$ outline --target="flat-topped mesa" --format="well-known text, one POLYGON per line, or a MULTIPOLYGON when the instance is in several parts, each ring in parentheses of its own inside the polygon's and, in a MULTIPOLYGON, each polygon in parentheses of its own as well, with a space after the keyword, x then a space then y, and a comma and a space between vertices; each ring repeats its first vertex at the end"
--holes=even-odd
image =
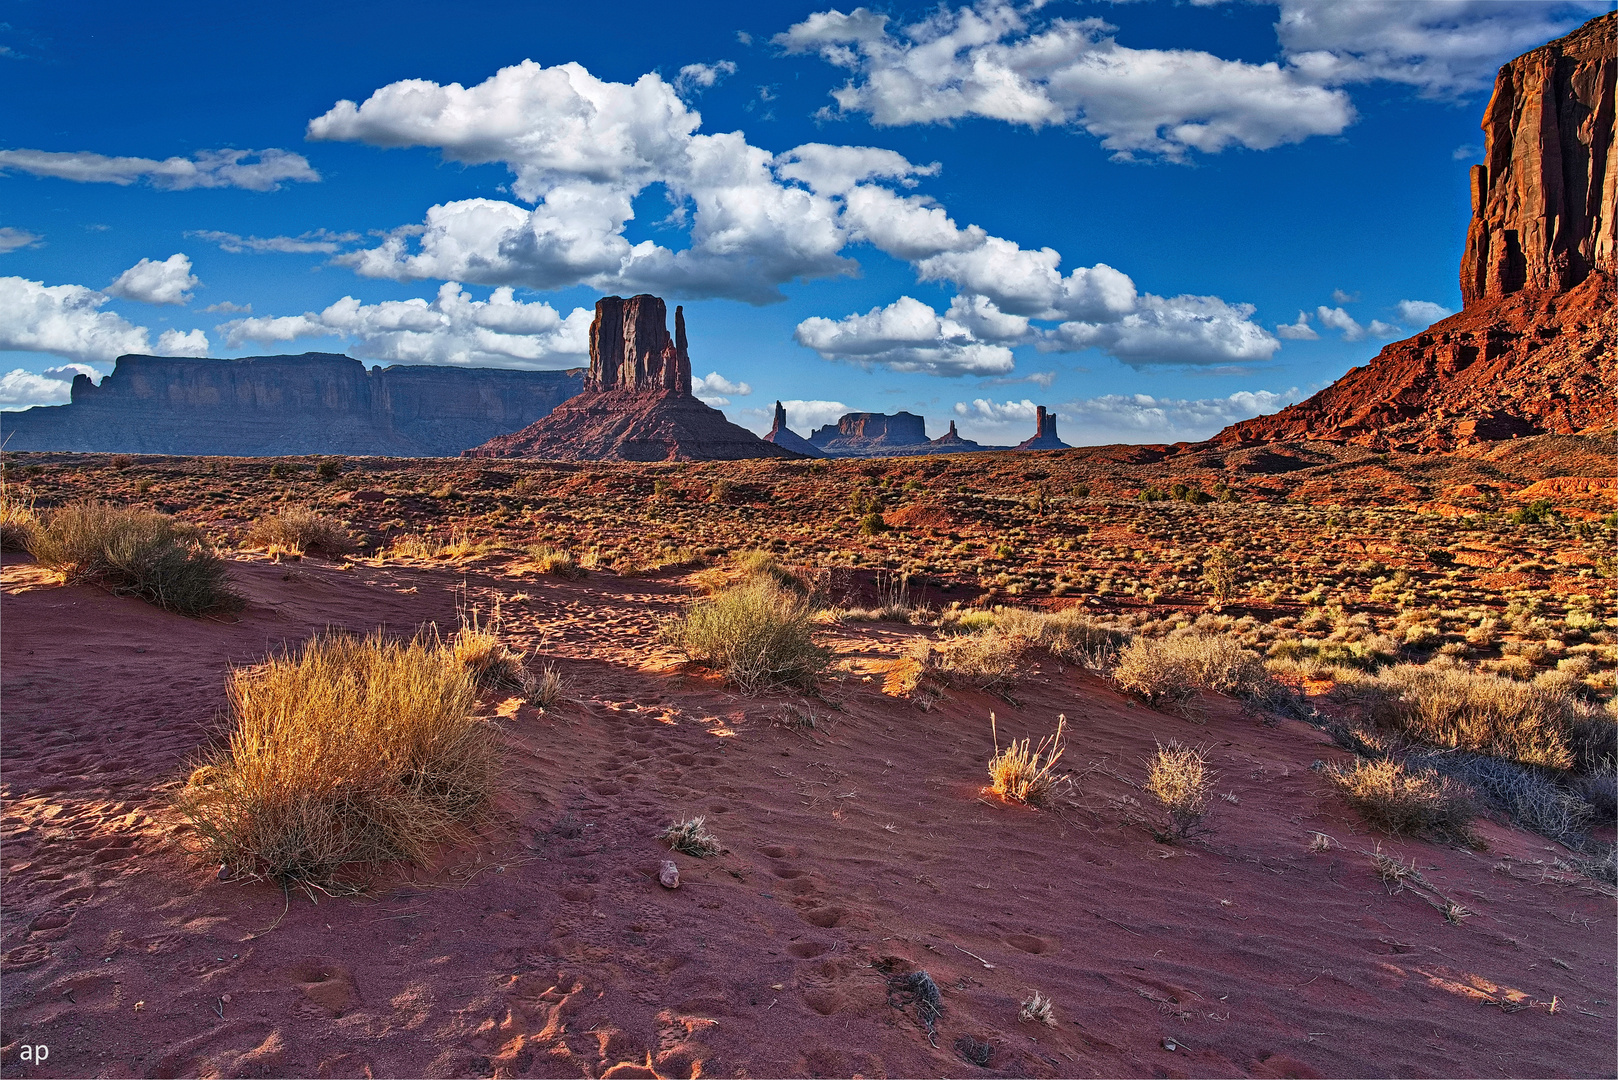
POLYGON ((658 296, 643 294, 624 299, 613 295, 598 300, 590 332, 590 366, 585 389, 595 391, 623 390, 638 393, 671 393, 689 397, 692 392, 691 371, 682 306, 676 308, 674 337, 668 336, 666 304, 658 296))
POLYGON ((1570 291, 1596 270, 1611 275, 1618 271, 1618 122, 1615 118, 1615 83, 1618 79, 1618 11, 1596 17, 1564 37, 1514 59, 1501 68, 1482 122, 1486 145, 1485 163, 1471 169, 1472 216, 1460 273, 1463 302, 1468 309, 1484 298, 1502 297, 1521 290, 1570 291))

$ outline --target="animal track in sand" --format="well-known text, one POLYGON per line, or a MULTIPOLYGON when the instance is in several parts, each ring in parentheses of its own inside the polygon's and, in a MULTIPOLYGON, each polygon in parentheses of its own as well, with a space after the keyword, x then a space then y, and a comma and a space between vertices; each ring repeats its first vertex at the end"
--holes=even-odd
POLYGON ((1052 944, 1043 939, 1029 935, 1011 935, 1005 939, 1008 944, 1021 951, 1037 955, 1052 950, 1052 944))
POLYGON ((340 1017, 354 1010, 362 1002, 357 987, 348 968, 331 958, 314 956, 306 958, 293 966, 289 974, 293 982, 301 988, 308 999, 335 1017, 340 1017))
POLYGON ((790 944, 787 948, 787 952, 796 958, 805 960, 815 958, 829 951, 831 947, 824 943, 812 941, 804 941, 790 944))
POLYGON ((823 928, 830 928, 842 925, 846 918, 846 912, 839 908, 829 907, 820 907, 806 910, 801 914, 804 920, 812 925, 823 928))
POLYGON ((786 847, 778 845, 763 846, 758 850, 765 856, 772 859, 785 859, 798 857, 801 853, 800 849, 786 847))

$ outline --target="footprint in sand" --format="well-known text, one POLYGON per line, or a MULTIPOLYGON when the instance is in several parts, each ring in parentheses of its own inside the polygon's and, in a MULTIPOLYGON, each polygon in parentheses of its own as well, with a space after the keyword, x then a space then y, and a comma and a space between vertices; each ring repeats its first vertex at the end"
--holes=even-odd
POLYGON ((823 955, 831 949, 830 945, 821 942, 811 941, 804 941, 791 943, 786 949, 789 954, 799 959, 811 959, 823 955))
POLYGON ((351 972, 344 966, 329 958, 315 956, 306 958, 294 966, 290 972, 291 980, 302 989, 306 997, 334 1017, 340 1017, 352 1011, 361 1004, 361 998, 351 972))
POLYGON ((1052 950, 1055 945, 1047 940, 1029 935, 1012 935, 1005 938, 1006 942, 1014 948, 1027 953, 1038 955, 1052 950))

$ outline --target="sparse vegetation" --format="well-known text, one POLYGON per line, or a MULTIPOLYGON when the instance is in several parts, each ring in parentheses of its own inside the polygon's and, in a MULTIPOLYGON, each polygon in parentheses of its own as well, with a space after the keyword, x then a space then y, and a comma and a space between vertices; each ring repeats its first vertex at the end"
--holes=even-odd
POLYGON ((720 854, 723 850, 721 843, 706 827, 705 816, 695 816, 670 824, 661 832, 661 839, 673 850, 697 857, 708 857, 720 854))
POLYGON ((1011 740, 1003 750, 998 744, 994 713, 991 713, 991 730, 994 737, 995 753, 988 765, 992 791, 1004 798, 1034 806, 1044 805, 1048 802, 1060 779, 1054 768, 1065 750, 1064 741, 1065 716, 1059 716, 1055 731, 1043 739, 1037 747, 1030 749, 1030 739, 1011 740))
POLYGON ((1166 825, 1153 832, 1159 839, 1170 842, 1183 842, 1203 831, 1208 807, 1208 794, 1214 778, 1207 766, 1207 751, 1200 747, 1188 747, 1172 740, 1166 747, 1159 744, 1155 758, 1150 761, 1144 790, 1156 798, 1166 815, 1166 825))
POLYGON ((664 637, 695 662, 722 672, 730 683, 747 694, 775 688, 810 690, 830 662, 829 652, 813 642, 811 609, 802 597, 755 577, 694 602, 684 615, 666 625, 664 637))
POLYGON ((316 512, 305 506, 286 506, 256 519, 248 535, 248 545, 275 552, 281 550, 295 555, 316 550, 328 555, 341 554, 353 549, 352 537, 339 521, 316 512))
POLYGON ((569 579, 577 579, 585 576, 585 572, 579 565, 574 555, 569 551, 545 545, 535 545, 527 549, 528 563, 534 572, 569 579))
POLYGON ((1149 702, 1183 706, 1199 688, 1261 702, 1272 699, 1279 691, 1259 656, 1227 637, 1208 633, 1193 633, 1157 639, 1138 637, 1122 650, 1112 676, 1122 690, 1138 694, 1149 702))
POLYGON ((39 527, 32 498, 22 498, 0 487, 0 551, 27 551, 39 527))
POLYGON ((28 549, 37 562, 60 572, 66 584, 94 584, 119 595, 137 596, 179 614, 196 615, 232 610, 242 607, 243 600, 230 584, 225 561, 203 542, 199 531, 165 514, 90 501, 59 508, 30 536, 28 549))
POLYGON ((1436 835, 1444 837, 1464 836, 1476 809, 1465 790, 1453 781, 1430 769, 1410 770, 1390 757, 1376 760, 1358 760, 1351 766, 1329 766, 1325 774, 1366 821, 1374 827, 1395 835, 1436 835))
POLYGON ((1054 1013, 1053 1002, 1039 991, 1035 990, 1030 997, 1021 1002, 1019 1012, 1019 1022, 1035 1022, 1051 1027, 1058 1026, 1054 1013))
POLYGON ((475 715, 476 678, 450 647, 427 634, 405 643, 328 634, 310 640, 298 656, 278 656, 257 667, 233 669, 228 681, 232 726, 227 747, 197 766, 176 802, 193 827, 197 852, 241 875, 329 885, 345 867, 397 860, 420 861, 431 847, 454 837, 461 823, 486 804, 496 773, 495 729, 475 715))

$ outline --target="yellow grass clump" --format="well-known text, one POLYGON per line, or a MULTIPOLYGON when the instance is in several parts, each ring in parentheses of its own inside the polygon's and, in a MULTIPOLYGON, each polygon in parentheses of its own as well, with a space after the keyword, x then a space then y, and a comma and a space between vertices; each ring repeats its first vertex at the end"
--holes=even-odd
POLYGON ((178 807, 194 828, 198 853, 240 874, 287 882, 331 883, 341 867, 395 860, 421 861, 432 846, 455 837, 458 824, 480 809, 489 798, 496 770, 495 728, 474 714, 476 677, 449 646, 426 634, 405 643, 330 634, 311 639, 299 655, 276 657, 257 667, 232 669, 228 684, 233 724, 227 748, 207 758, 177 797, 178 807))
POLYGON ((340 522, 304 506, 287 506, 255 519, 246 541, 252 547, 298 555, 312 550, 329 555, 341 554, 353 549, 352 537, 340 522))
POLYGON ((722 843, 706 828, 704 816, 696 816, 672 823, 664 829, 660 837, 674 850, 697 857, 707 857, 720 854, 723 850, 722 843))
POLYGON ((1048 802, 1060 778, 1054 768, 1064 752, 1065 716, 1059 716, 1055 731, 1034 748, 1030 749, 1030 739, 1012 740, 1005 749, 999 748, 994 714, 991 712, 991 727, 996 751, 988 766, 992 791, 1004 798, 1035 806, 1043 805, 1048 802))
POLYGON ((1208 793, 1214 778, 1207 767, 1207 752, 1203 748, 1185 746, 1172 740, 1166 747, 1160 745, 1155 758, 1150 761, 1144 790, 1157 798, 1167 815, 1167 827, 1157 832, 1159 838, 1166 841, 1182 841, 1201 831, 1207 810, 1208 793))
POLYGON ((663 637, 699 664, 723 672, 728 681, 747 694, 773 688, 810 689, 830 662, 830 653, 813 642, 811 608, 803 598, 759 578, 753 578, 692 603, 686 614, 667 623, 663 637))
POLYGON ((1492 674, 1455 667, 1403 664, 1385 670, 1377 675, 1345 679, 1338 695, 1363 708, 1369 721, 1399 730, 1411 738, 1430 745, 1461 749, 1535 766, 1565 769, 1574 765, 1572 737, 1577 719, 1573 694, 1555 686, 1530 684, 1492 674))
POLYGON ((1462 785, 1429 769, 1411 770, 1390 758, 1371 761, 1359 759, 1351 766, 1333 766, 1324 774, 1343 794, 1349 803, 1374 827, 1395 835, 1419 835, 1425 833, 1464 835, 1477 810, 1462 785))
POLYGON ((32 498, 23 498, 0 489, 0 551, 27 551, 39 525, 32 498))
POLYGON ((527 548, 528 566, 535 572, 570 579, 577 579, 585 576, 585 571, 579 565, 574 555, 569 551, 545 545, 537 545, 527 548))
POLYGON ((226 564, 203 540, 199 530, 168 515, 149 510, 119 507, 99 501, 84 501, 57 509, 28 539, 28 549, 38 563, 60 572, 67 584, 94 584, 119 595, 135 596, 180 614, 193 615, 238 609, 244 601, 230 586, 226 564))
POLYGON ((1155 703, 1183 704, 1200 688, 1253 700, 1265 700, 1277 692, 1274 681, 1258 655, 1226 636, 1208 633, 1187 633, 1158 639, 1137 637, 1122 650, 1112 676, 1119 687, 1155 703))

